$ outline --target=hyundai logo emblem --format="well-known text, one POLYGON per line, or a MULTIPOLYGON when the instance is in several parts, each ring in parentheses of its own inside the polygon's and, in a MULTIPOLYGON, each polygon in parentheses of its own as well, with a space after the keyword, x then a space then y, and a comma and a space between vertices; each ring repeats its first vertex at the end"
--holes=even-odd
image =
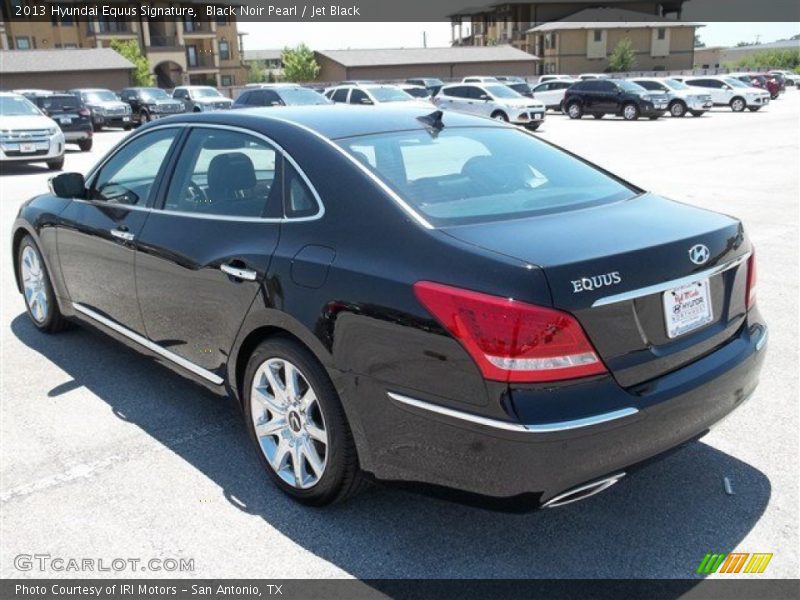
POLYGON ((705 264, 709 260, 710 256, 710 252, 707 246, 701 244, 697 244, 690 248, 689 253, 689 257, 691 261, 695 264, 700 265, 705 264))

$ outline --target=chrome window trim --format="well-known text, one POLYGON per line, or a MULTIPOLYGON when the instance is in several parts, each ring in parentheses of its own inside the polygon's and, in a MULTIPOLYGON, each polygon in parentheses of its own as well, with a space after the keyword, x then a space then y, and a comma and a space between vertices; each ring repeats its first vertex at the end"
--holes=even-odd
POLYGON ((613 295, 603 297, 598 299, 593 302, 592 307, 598 307, 639 298, 687 285, 702 279, 706 279, 736 267, 745 262, 750 256, 752 252, 748 252, 736 258, 706 270, 702 271, 683 277, 613 295))
POLYGON ((307 126, 292 120, 283 119, 279 117, 270 116, 271 119, 285 123, 299 128, 315 136, 336 150, 366 175, 418 224, 427 229, 434 229, 434 226, 415 210, 394 191, 369 169, 354 157, 349 154, 346 150, 327 137, 307 126))
POLYGON ((161 209, 153 207, 141 207, 133 205, 114 205, 101 201, 74 198, 73 200, 99 206, 112 206, 127 210, 138 210, 168 215, 202 219, 241 222, 266 223, 286 223, 311 221, 321 219, 325 213, 325 207, 317 190, 303 170, 289 153, 279 144, 264 134, 246 128, 221 124, 192 123, 160 124, 144 131, 135 133, 112 148, 102 161, 93 168, 85 178, 88 183, 104 165, 120 150, 125 146, 143 135, 156 130, 171 128, 182 129, 204 128, 221 129, 234 131, 262 139, 268 143, 288 161, 299 175, 311 192, 317 202, 318 210, 314 215, 303 217, 282 217, 274 218, 252 217, 239 217, 228 215, 218 215, 161 209))
POLYGON ((141 335, 98 313, 80 303, 73 302, 72 307, 77 311, 85 315, 107 327, 125 336, 135 342, 176 364, 200 376, 216 385, 222 385, 224 382, 223 378, 160 346, 141 335))
POLYGON ((481 416, 434 404, 393 392, 387 392, 388 397, 399 403, 453 418, 496 429, 521 433, 532 433, 536 434, 561 432, 588 427, 624 418, 639 413, 638 408, 628 407, 579 419, 540 424, 527 424, 508 422, 481 416))

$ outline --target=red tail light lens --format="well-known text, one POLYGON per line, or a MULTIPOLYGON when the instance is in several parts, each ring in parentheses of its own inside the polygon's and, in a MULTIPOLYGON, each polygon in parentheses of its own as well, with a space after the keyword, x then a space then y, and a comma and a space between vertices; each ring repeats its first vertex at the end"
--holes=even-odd
POLYGON ((544 382, 581 377, 603 373, 606 369, 576 319, 568 313, 548 308, 426 281, 414 284, 415 295, 423 305, 465 348, 476 362, 485 378, 492 380, 514 382, 544 382))
POLYGON ((747 263, 747 278, 746 301, 746 306, 748 310, 754 305, 756 297, 756 281, 757 275, 755 250, 754 247, 747 263))

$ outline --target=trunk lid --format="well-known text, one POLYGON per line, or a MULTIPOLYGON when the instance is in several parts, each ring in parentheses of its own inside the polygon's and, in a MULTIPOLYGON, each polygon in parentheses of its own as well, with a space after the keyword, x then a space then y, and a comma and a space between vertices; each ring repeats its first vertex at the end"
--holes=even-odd
POLYGON ((727 216, 647 194, 629 200, 590 208, 509 221, 444 228, 444 232, 462 241, 539 266, 547 278, 554 307, 574 313, 614 377, 622 386, 629 387, 657 377, 700 358, 730 338, 744 322, 748 245, 739 221, 727 216), (666 310, 675 311, 674 302, 667 304, 666 293, 674 299, 687 291, 701 293, 712 310, 710 316, 704 311, 704 324, 680 334, 673 323, 673 336, 669 336, 666 310), (707 260, 698 265, 690 259, 690 248, 705 245, 707 260), (697 280, 708 281, 707 286, 693 285, 697 280))

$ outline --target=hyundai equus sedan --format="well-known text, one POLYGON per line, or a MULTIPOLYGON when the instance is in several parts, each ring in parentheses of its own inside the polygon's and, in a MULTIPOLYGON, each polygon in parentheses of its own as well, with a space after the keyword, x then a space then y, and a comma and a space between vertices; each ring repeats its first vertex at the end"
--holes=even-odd
POLYGON ((51 190, 24 203, 13 226, 14 267, 31 321, 44 333, 56 333, 70 320, 96 328, 216 392, 235 398, 267 474, 283 491, 304 503, 320 505, 348 497, 371 478, 449 488, 549 508, 584 498, 617 483, 635 465, 699 437, 748 398, 756 386, 768 331, 755 303, 755 261, 751 244, 739 220, 650 194, 505 122, 412 106, 368 107, 334 105, 179 115, 148 124, 121 142, 87 174, 65 173, 51 180, 51 190))

